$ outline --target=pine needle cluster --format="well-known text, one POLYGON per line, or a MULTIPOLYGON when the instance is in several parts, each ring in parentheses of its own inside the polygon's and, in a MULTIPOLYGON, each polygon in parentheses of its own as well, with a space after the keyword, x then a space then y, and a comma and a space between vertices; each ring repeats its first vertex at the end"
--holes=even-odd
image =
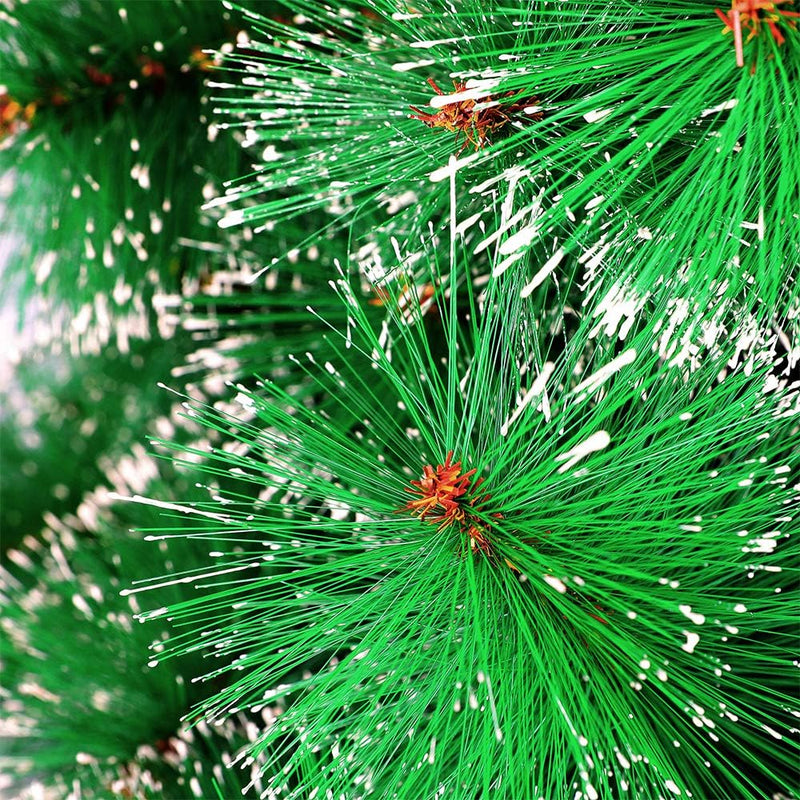
POLYGON ((290 2, 293 21, 248 14, 254 33, 229 61, 240 75, 215 102, 220 112, 268 147, 255 172, 235 183, 211 205, 234 206, 222 224, 293 218, 314 208, 328 208, 357 241, 377 230, 415 252, 430 223, 440 225, 448 209, 448 174, 456 169, 462 222, 474 217, 467 243, 478 253, 495 244, 503 256, 494 269, 531 270, 531 291, 553 273, 578 277, 582 268, 599 298, 621 284, 636 298, 665 282, 674 297, 719 307, 742 302, 762 319, 798 317, 799 242, 796 199, 800 194, 796 124, 800 99, 797 78, 800 38, 793 17, 781 17, 782 44, 765 34, 747 42, 748 71, 737 67, 729 37, 720 35, 720 21, 706 2, 560 3, 557 12, 542 5, 510 7, 501 3, 461 3, 456 11, 440 1, 407 5, 375 1, 324 7, 312 2, 290 2), (423 106, 440 115, 470 104, 480 110, 434 123, 416 113, 423 106), (476 121, 494 112, 495 124, 476 121))
POLYGON ((490 283, 479 298, 456 264, 437 280, 448 288, 409 324, 400 311, 390 315, 391 343, 369 320, 343 275, 336 284, 351 316, 350 329, 339 336, 339 359, 321 364, 307 358, 306 369, 331 404, 323 410, 306 406, 271 381, 239 393, 237 410, 189 405, 190 416, 239 445, 202 453, 206 472, 241 485, 183 510, 197 520, 194 536, 215 541, 217 559, 202 577, 204 597, 158 609, 174 626, 170 653, 209 649, 217 658, 204 680, 228 675, 232 683, 199 706, 196 716, 214 720, 281 699, 286 709, 245 753, 268 755, 267 787, 276 794, 307 798, 347 789, 353 796, 404 797, 466 796, 545 797, 763 796, 764 786, 788 787, 796 758, 790 714, 796 669, 784 647, 794 626, 796 560, 789 533, 798 493, 788 480, 796 465, 798 394, 766 364, 750 371, 739 365, 720 380, 721 363, 709 357, 692 372, 663 366, 647 325, 616 355, 591 345, 585 320, 563 349, 528 316, 513 275, 490 283), (436 487, 473 520, 469 526, 422 518, 414 498, 436 487), (458 493, 446 487, 454 452, 464 466, 458 493), (451 315, 470 309, 465 325, 451 315))

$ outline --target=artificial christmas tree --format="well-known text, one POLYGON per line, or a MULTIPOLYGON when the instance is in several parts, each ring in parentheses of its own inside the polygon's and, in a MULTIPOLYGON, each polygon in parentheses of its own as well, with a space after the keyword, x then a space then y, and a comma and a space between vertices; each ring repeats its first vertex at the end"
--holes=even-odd
MULTIPOLYGON (((130 268, 123 285, 159 300, 152 315, 174 344, 172 370, 157 378, 174 390, 145 427, 161 466, 135 445, 116 444, 102 462, 101 487, 10 554, 5 589, 9 715, 15 727, 14 792, 97 797, 656 798, 771 798, 797 791, 797 638, 798 280, 800 269, 797 10, 792 2, 599 3, 295 2, 257 6, 159 4, 152 17, 185 24, 174 41, 148 27, 126 63, 153 71, 155 42, 193 43, 187 73, 210 65, 212 139, 180 100, 148 116, 197 136, 197 152, 232 182, 214 198, 182 170, 166 171, 167 195, 186 192, 187 225, 228 208, 219 232, 153 229, 146 258, 151 277, 130 268), (101 642, 92 679, 66 681, 54 661, 77 673, 94 639, 101 642), (176 252, 190 264, 177 281, 168 266, 176 252), (232 45, 214 49, 216 19, 225 27, 232 45), (142 707, 132 726, 124 721, 132 702, 142 707)), ((42 103, 20 95, 9 113, 11 153, 33 136, 42 103)), ((68 246, 84 241, 84 221, 57 209, 59 240, 46 244, 73 266, 89 257, 68 246)), ((96 310, 113 286, 86 263, 78 287, 96 310)), ((37 3, 7 12, 33 43, 45 20, 37 3)), ((84 13, 130 20, 146 5, 85 5, 84 13)), ((82 71, 96 89, 114 71, 82 71)), ((98 32, 72 20, 87 49, 98 32)), ((132 201, 133 220, 152 220, 150 208, 132 201)), ((45 234, 34 227, 22 236, 34 250, 45 234)), ((104 105, 112 124, 125 103, 104 105)), ((57 133, 74 141, 76 120, 57 133)))

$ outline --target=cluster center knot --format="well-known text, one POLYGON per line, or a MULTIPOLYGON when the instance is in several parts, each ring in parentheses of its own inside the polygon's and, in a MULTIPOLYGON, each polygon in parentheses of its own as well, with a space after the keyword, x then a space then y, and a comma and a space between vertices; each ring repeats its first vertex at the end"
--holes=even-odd
MULTIPOLYGON (((490 498, 490 494, 478 492, 484 478, 473 479, 478 470, 474 469, 462 472, 461 460, 453 463, 453 451, 449 451, 442 465, 424 465, 421 479, 411 481, 411 487, 405 487, 405 491, 416 496, 403 507, 411 514, 436 525, 439 532, 454 526, 467 537, 472 550, 480 550, 488 555, 492 555, 492 546, 489 537, 491 526, 486 523, 479 512, 490 498)), ((500 520, 503 515, 496 513, 489 515, 500 520)))
POLYGON ((796 19, 800 17, 800 13, 779 8, 784 4, 792 0, 732 0, 730 9, 725 13, 715 8, 715 12, 724 24, 723 33, 733 33, 737 67, 742 67, 744 63, 743 42, 743 31, 747 32, 745 43, 760 35, 762 31, 762 24, 765 24, 773 37, 777 46, 785 44, 785 38, 780 29, 781 24, 793 30, 797 27, 796 19))
MULTIPOLYGON (((487 144, 491 133, 503 127, 511 121, 513 115, 522 111, 526 103, 515 97, 513 90, 499 95, 487 95, 482 98, 480 103, 468 96, 442 105, 436 113, 430 113, 412 106, 411 110, 415 112, 411 117, 422 121, 430 128, 442 128, 456 134, 456 144, 463 133, 464 141, 460 152, 470 145, 479 150, 487 144)), ((457 96, 469 91, 465 83, 454 81, 454 94, 457 96)), ((429 78, 428 82, 432 89, 441 97, 446 96, 446 92, 437 85, 433 78, 429 78)), ((527 118, 538 120, 542 119, 542 113, 534 110, 527 118)))

